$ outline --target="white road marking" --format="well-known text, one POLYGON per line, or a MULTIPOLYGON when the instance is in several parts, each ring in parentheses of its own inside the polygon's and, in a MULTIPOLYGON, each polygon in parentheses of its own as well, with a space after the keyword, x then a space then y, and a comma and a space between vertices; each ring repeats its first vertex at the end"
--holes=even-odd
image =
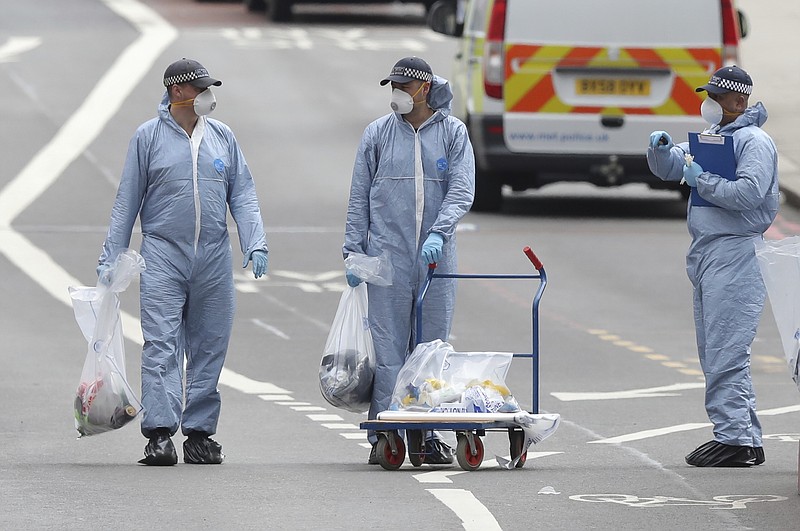
POLYGON ((272 275, 295 280, 314 283, 317 282, 322 282, 341 277, 343 274, 342 270, 334 270, 321 273, 306 274, 293 271, 280 270, 276 270, 269 273, 272 275))
MULTIPOLYGON (((177 36, 177 30, 148 7, 135 0, 103 0, 107 6, 134 25, 140 33, 139 37, 120 54, 83 103, 54 136, 0 192, 0 253, 60 302, 72 306, 66 286, 80 286, 82 282, 70 275, 46 253, 12 228, 13 221, 42 195, 57 179, 92 143, 167 47, 177 36)), ((469 491, 430 491, 447 505, 463 520, 465 529, 500 529, 492 515, 469 491)), ((219 383, 247 393, 256 394, 263 400, 293 400, 289 395, 265 394, 277 390, 286 392, 273 384, 253 380, 224 368, 219 383)), ((125 337, 141 345, 140 322, 129 314, 121 312, 125 337)), ((360 48, 375 49, 384 47, 363 42, 360 48)), ((401 45, 414 49, 414 41, 403 40, 401 45)), ((337 429, 347 424, 322 424, 337 429)), ((19 51, 20 46, 18 41, 15 45, 19 51)))
MULTIPOLYGON (((59 130, 46 146, 36 154, 15 178, 0 192, 0 227, 11 230, 11 222, 49 188, 67 167, 89 146, 118 111, 139 82, 151 69, 153 64, 177 35, 177 31, 152 10, 135 0, 104 0, 107 6, 135 25, 140 32, 140 36, 118 56, 111 68, 106 72, 78 109, 59 130)), ((39 275, 31 273, 32 263, 20 268, 36 279, 39 275)), ((66 289, 62 285, 59 290, 66 289)))
MULTIPOLYGON (((103 0, 106 5, 137 28, 140 36, 122 52, 111 67, 103 76, 81 105, 52 138, 0 192, 0 251, 21 271, 25 273, 55 299, 71 307, 67 286, 79 286, 83 283, 68 273, 44 251, 36 246, 12 227, 13 221, 32 204, 54 183, 67 167, 86 150, 115 115, 144 76, 149 73, 154 63, 177 36, 177 30, 150 8, 136 0, 103 0)), ((272 389, 280 389, 273 385, 248 379, 228 369, 223 368, 220 383, 247 392, 255 393, 268 391, 259 389, 257 385, 265 385, 272 389)), ((125 337, 138 345, 143 345, 140 321, 126 312, 120 312, 125 337)))
POLYGON ((349 423, 323 423, 320 425, 328 429, 337 430, 358 430, 359 426, 349 423))
POLYGON ((800 411, 800 405, 793 405, 779 408, 775 408, 761 411, 757 411, 757 416, 769 416, 778 415, 786 413, 790 413, 800 411))
POLYGON ((439 483, 452 484, 453 482, 449 478, 449 476, 467 473, 463 470, 436 470, 434 471, 426 472, 418 474, 414 474, 412 477, 421 483, 439 483))
POLYGON ((279 401, 275 404, 286 406, 294 406, 303 405, 305 406, 310 405, 312 404, 308 402, 292 401, 279 401))
MULTIPOLYGON (((280 400, 291 400, 290 391, 289 391, 271 383, 254 380, 230 370, 226 371, 224 370, 220 377, 219 383, 235 389, 246 394, 255 394, 264 395, 281 396, 280 400)), ((276 397, 271 400, 278 400, 276 397)))
POLYGON ((398 49, 424 52, 428 46, 421 39, 428 39, 439 42, 438 38, 431 38, 432 32, 425 30, 418 32, 419 39, 404 37, 388 38, 386 33, 372 31, 368 34, 366 29, 358 28, 344 30, 332 29, 315 29, 310 32, 306 29, 289 27, 264 29, 258 28, 222 28, 218 34, 229 40, 236 46, 247 48, 285 50, 289 49, 312 50, 315 46, 328 48, 335 46, 348 51, 357 50, 374 51, 388 49, 398 49))
MULTIPOLYGON (((177 37, 177 31, 151 9, 134 0, 104 0, 106 4, 138 29, 140 36, 120 54, 83 103, 54 136, 0 192, 0 250, 18 269, 26 274, 54 298, 68 306, 72 305, 66 286, 81 286, 82 282, 69 274, 44 251, 38 248, 12 227, 13 221, 46 191, 72 162, 92 143, 167 47, 177 37)), ((123 311, 121 317, 126 337, 141 345, 143 341, 138 320, 123 311)))
POLYGON ((688 498, 665 496, 640 497, 636 495, 622 494, 584 494, 568 496, 572 500, 594 503, 614 503, 632 507, 651 508, 659 508, 669 506, 699 506, 722 510, 748 509, 747 503, 787 501, 788 497, 772 495, 757 495, 753 496, 731 495, 715 496, 710 500, 694 500, 688 498))
MULTIPOLYGON (((453 483, 449 476, 455 476, 460 474, 464 474, 467 470, 434 470, 430 472, 424 472, 420 474, 414 474, 412 477, 421 483, 453 483)), ((562 454, 565 452, 528 452, 528 461, 551 455, 562 454)), ((497 459, 485 459, 479 468, 498 468, 497 459)), ((505 456, 506 459, 511 460, 511 457, 505 456)))
POLYGON ((260 327, 285 340, 290 340, 289 336, 280 330, 273 326, 263 322, 259 319, 253 319, 251 320, 255 325, 260 327))
POLYGON ((18 56, 41 45, 42 39, 38 37, 19 37, 11 36, 0 48, 0 63, 11 62, 18 60, 18 56))
POLYGON ((248 294, 253 293, 258 293, 259 289, 255 282, 235 282, 235 289, 240 292, 248 294))
MULTIPOLYGON (((688 431, 712 426, 712 423, 688 423, 678 425, 641 431, 600 440, 588 441, 588 444, 615 444, 665 435, 684 431, 688 431)), ((792 405, 783 407, 764 410, 756 412, 758 416, 771 416, 796 412, 800 411, 800 405, 792 405)))
POLYGON ((327 409, 326 408, 318 406, 292 406, 291 409, 301 412, 306 411, 324 411, 327 409))
POLYGON ((320 422, 329 421, 342 421, 344 420, 341 416, 333 414, 310 414, 306 416, 311 420, 320 422))
MULTIPOLYGON (((135 0, 103 0, 106 5, 137 28, 140 36, 122 52, 79 107, 52 138, 0 192, 0 252, 21 271, 25 273, 54 298, 68 306, 72 306, 67 287, 84 284, 68 273, 44 251, 36 246, 12 227, 13 221, 42 195, 58 178, 91 144, 115 115, 144 76, 149 73, 154 63, 177 36, 177 30, 150 8, 135 0)), ((125 312, 120 312, 125 337, 139 345, 143 344, 139 320, 125 312)), ((234 386, 249 380, 229 370, 223 369, 221 384, 234 386)), ((18 41, 12 48, 20 50, 22 45, 18 41)), ((31 40, 24 46, 32 46, 31 40)))
POLYGON ((688 423, 668 427, 641 431, 625 435, 599 440, 589 441, 588 444, 613 444, 638 440, 674 433, 693 430, 711 426, 713 424, 707 423, 688 423))
POLYGON ((340 435, 346 439, 353 440, 365 440, 367 436, 366 432, 355 432, 351 433, 349 432, 347 433, 342 433, 338 434, 340 435))
POLYGON ((491 513, 470 491, 461 489, 426 489, 455 513, 457 517, 461 519, 463 528, 467 531, 501 531, 501 527, 491 513))
POLYGON ((691 383, 682 383, 659 387, 637 389, 622 391, 600 392, 552 392, 551 395, 562 401, 603 400, 641 398, 647 398, 671 396, 680 396, 680 393, 671 392, 676 391, 694 389, 700 389, 705 387, 704 382, 693 382, 691 383))
POLYGON ((792 443, 800 441, 800 434, 795 433, 793 434, 773 434, 763 435, 762 439, 769 440, 774 440, 782 442, 790 442, 792 443))
MULTIPOLYGON (((286 395, 262 394, 258 397, 265 401, 281 401, 290 400, 292 396, 286 395)), ((233 371, 226 371, 227 373, 231 373, 233 371)), ((267 382, 262 382, 265 383, 267 382)))

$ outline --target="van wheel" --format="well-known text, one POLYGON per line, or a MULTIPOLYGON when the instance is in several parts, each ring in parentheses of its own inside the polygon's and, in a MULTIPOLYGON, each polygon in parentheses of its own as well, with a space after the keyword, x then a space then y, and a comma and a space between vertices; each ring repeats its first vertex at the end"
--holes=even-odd
POLYGON ((269 7, 267 15, 270 20, 274 22, 286 22, 292 19, 292 15, 291 0, 269 0, 269 7))
POLYGON ((245 5, 248 11, 253 12, 263 12, 266 8, 266 4, 265 0, 244 0, 245 5))
POLYGON ((501 209, 503 199, 502 192, 502 183, 493 173, 476 169, 475 180, 475 194, 471 210, 479 212, 495 212, 501 209))

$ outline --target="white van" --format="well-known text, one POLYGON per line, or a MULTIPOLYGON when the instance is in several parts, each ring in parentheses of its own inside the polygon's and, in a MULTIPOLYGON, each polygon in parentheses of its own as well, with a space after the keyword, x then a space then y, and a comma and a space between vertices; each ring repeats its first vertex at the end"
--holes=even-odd
POLYGON ((477 161, 475 210, 498 210, 502 204, 502 185, 520 191, 559 181, 585 181, 601 186, 615 186, 632 182, 644 182, 653 187, 678 187, 652 177, 645 161, 646 142, 652 130, 695 131, 704 128, 699 109, 704 95, 694 92, 722 65, 738 63, 738 46, 747 22, 731 0, 672 0, 668 2, 629 0, 440 0, 430 9, 429 26, 436 31, 461 38, 450 80, 454 91, 454 114, 467 123, 477 161))

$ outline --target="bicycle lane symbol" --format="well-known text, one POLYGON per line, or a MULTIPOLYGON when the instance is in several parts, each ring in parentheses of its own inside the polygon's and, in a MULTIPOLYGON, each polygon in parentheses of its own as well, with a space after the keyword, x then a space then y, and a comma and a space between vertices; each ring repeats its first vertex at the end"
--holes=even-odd
POLYGON ((648 508, 674 506, 703 506, 712 509, 721 509, 725 510, 736 509, 745 509, 747 504, 761 502, 773 502, 786 501, 787 497, 772 495, 728 495, 716 496, 709 500, 695 500, 684 498, 664 496, 642 497, 624 494, 585 494, 569 496, 571 500, 595 503, 613 503, 635 507, 644 507, 648 508))

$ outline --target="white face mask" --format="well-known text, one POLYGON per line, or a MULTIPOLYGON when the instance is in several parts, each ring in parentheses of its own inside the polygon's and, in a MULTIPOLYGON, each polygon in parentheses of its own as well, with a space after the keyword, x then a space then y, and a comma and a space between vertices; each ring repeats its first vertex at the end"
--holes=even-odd
POLYGON ((401 114, 405 114, 410 113, 413 109, 414 104, 413 97, 407 93, 399 89, 395 88, 392 92, 391 97, 390 106, 392 110, 401 114))
POLYGON ((216 108, 216 99, 210 87, 209 87, 195 97, 193 105, 194 111, 198 116, 202 116, 210 114, 216 108))
POLYGON ((705 121, 712 126, 719 124, 723 117, 723 109, 719 103, 708 96, 702 103, 700 108, 701 114, 705 121))

